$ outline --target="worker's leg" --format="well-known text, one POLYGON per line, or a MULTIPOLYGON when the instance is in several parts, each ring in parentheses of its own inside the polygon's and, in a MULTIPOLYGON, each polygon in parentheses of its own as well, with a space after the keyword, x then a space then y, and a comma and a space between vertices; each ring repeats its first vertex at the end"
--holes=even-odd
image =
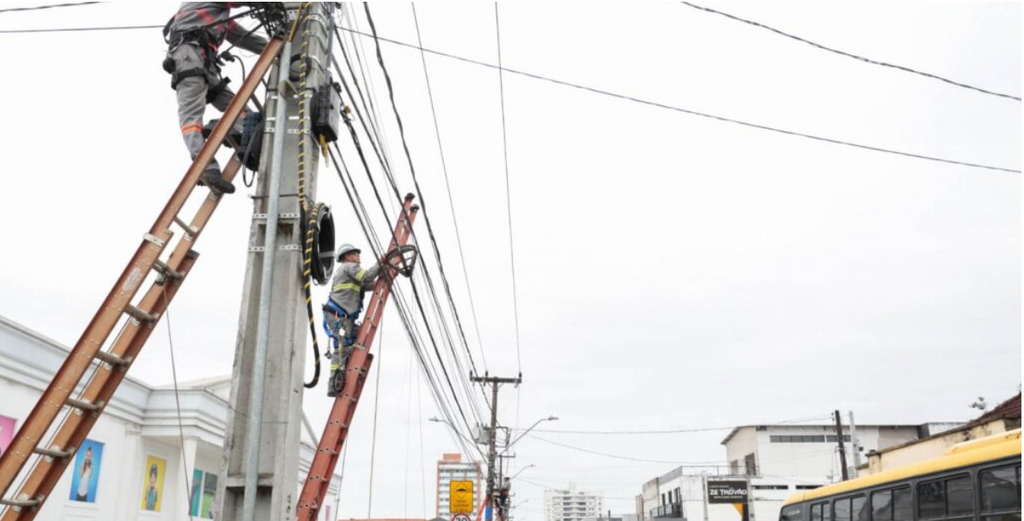
MULTIPOLYGON (((230 87, 225 84, 214 97, 211 103, 215 108, 223 113, 226 111, 228 106, 235 96, 235 92, 230 87)), ((238 118, 237 118, 232 126, 233 133, 241 133, 243 129, 242 125, 242 121, 248 109, 246 108, 238 118)))
MULTIPOLYGON (((184 141, 192 159, 198 155, 205 142, 202 134, 203 118, 206 104, 207 88, 207 80, 201 76, 191 76, 179 80, 176 87, 179 123, 184 141)), ((196 46, 188 44, 181 44, 171 54, 175 64, 175 70, 177 74, 203 67, 203 61, 196 46)), ((210 166, 217 167, 217 163, 213 159, 210 166)))
MULTIPOLYGON (((339 371, 341 368, 341 357, 343 349, 344 341, 343 319, 335 312, 325 307, 324 317, 325 327, 329 332, 334 349, 333 353, 330 356, 330 376, 328 380, 327 393, 328 397, 335 397, 338 391, 344 384, 338 385, 339 371)), ((340 378, 343 378, 343 373, 340 378)))

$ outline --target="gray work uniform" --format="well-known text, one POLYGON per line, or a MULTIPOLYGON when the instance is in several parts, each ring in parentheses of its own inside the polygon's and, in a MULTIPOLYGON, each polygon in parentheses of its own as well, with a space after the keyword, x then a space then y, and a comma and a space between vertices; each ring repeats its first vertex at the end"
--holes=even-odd
POLYGON ((329 298, 346 313, 344 317, 332 312, 325 312, 325 320, 332 331, 344 330, 343 336, 335 339, 340 347, 342 340, 348 339, 349 343, 354 340, 355 334, 354 321, 362 309, 362 302, 364 292, 372 289, 379 274, 380 266, 376 264, 368 270, 364 270, 356 263, 347 262, 340 265, 336 270, 332 282, 332 290, 329 298), (339 320, 341 328, 336 327, 339 320))
POLYGON ((357 332, 355 321, 362 309, 363 293, 372 289, 379 275, 380 265, 375 265, 367 270, 362 269, 357 263, 347 262, 341 264, 337 269, 333 278, 330 299, 345 312, 345 317, 325 308, 325 319, 337 349, 332 359, 332 372, 345 365, 357 332))
MULTIPOLYGON (((179 123, 184 141, 192 159, 196 157, 205 143, 205 139, 202 134, 205 105, 210 103, 223 112, 235 95, 225 84, 219 67, 214 60, 220 44, 226 39, 240 48, 260 54, 268 42, 265 38, 254 34, 247 35, 248 31, 231 20, 226 20, 235 3, 187 2, 182 4, 178 12, 169 24, 168 38, 170 43, 168 55, 174 62, 175 78, 186 76, 176 81, 175 87, 177 95, 179 123), (217 21, 225 22, 204 29, 197 29, 217 21), (188 75, 190 71, 202 71, 200 75, 188 75)), ((242 132, 241 117, 233 125, 233 131, 242 132)), ((214 159, 209 168, 220 168, 214 159)))

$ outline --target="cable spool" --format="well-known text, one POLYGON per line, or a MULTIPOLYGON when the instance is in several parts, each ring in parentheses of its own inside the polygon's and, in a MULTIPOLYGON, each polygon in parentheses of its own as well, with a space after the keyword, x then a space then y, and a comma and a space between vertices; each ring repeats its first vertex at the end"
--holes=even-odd
POLYGON ((329 206, 323 203, 318 203, 312 208, 306 223, 307 229, 307 237, 311 237, 311 241, 307 246, 311 248, 309 255, 311 259, 311 276, 316 284, 321 285, 327 284, 333 274, 335 242, 335 229, 332 212, 329 206))
POLYGON ((313 310, 310 279, 321 285, 327 283, 332 274, 334 262, 335 228, 330 207, 323 203, 316 203, 310 210, 304 224, 305 232, 305 243, 303 251, 304 260, 303 265, 304 293, 314 356, 314 375, 311 381, 305 384, 305 388, 312 388, 316 386, 319 380, 320 372, 320 356, 319 345, 316 334, 315 317, 313 310))

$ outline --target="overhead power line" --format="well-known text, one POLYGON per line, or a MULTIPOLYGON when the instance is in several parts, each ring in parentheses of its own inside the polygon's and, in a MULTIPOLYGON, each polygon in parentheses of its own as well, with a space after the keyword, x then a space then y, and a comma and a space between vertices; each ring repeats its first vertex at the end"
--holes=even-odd
POLYGON ((39 6, 26 7, 16 8, 0 9, 0 13, 14 12, 31 11, 49 9, 81 6, 98 4, 104 2, 94 1, 87 1, 89 2, 69 3, 55 4, 39 6))
POLYGON ((959 87, 994 96, 1021 101, 1021 97, 996 92, 952 80, 933 74, 916 70, 912 68, 875 60, 836 49, 831 48, 755 21, 749 20, 710 8, 697 5, 683 0, 681 4, 700 10, 722 16, 740 22, 764 29, 785 37, 807 44, 822 50, 871 64, 886 67, 937 80, 959 87))
POLYGON ((571 430, 549 429, 532 429, 531 432, 540 433, 565 434, 604 435, 648 435, 671 434, 725 431, 736 429, 746 426, 769 425, 775 426, 795 424, 831 419, 832 415, 820 415, 765 422, 752 423, 747 425, 716 426, 708 427, 697 427, 674 429, 654 430, 650 429, 644 430, 571 430))
MULTIPOLYGON (((798 137, 839 145, 923 160, 989 170, 1020 174, 1021 170, 1017 169, 960 161, 866 145, 748 122, 678 107, 553 78, 537 74, 499 66, 493 64, 419 46, 381 36, 377 36, 378 40, 395 45, 420 50, 435 55, 494 69, 543 81, 645 105, 768 131, 798 137)), ((162 24, 148 26, 128 26, 76 28, 16 30, 0 30, 0 34, 114 30, 162 28, 162 24)), ((373 35, 343 27, 338 29, 372 39, 373 35)))
POLYGON ((504 89, 501 53, 500 25, 498 7, 498 3, 494 2, 497 49, 500 95, 503 153, 505 176, 510 252, 513 296, 513 303, 517 360, 518 369, 521 375, 522 370, 520 348, 520 334, 518 316, 518 307, 515 263, 511 205, 511 200, 508 163, 508 154, 504 89))
MULTIPOLYGON (((420 49, 431 54, 494 69, 499 69, 505 72, 598 94, 658 108, 740 125, 753 128, 840 145, 878 152, 931 161, 983 169, 1021 174, 1021 170, 975 163, 966 162, 866 145, 769 126, 710 114, 596 88, 533 73, 510 68, 427 48, 377 35, 378 40, 399 46, 415 49, 420 49)), ((372 39, 373 35, 340 26, 341 30, 372 39)))
POLYGON ((487 371, 486 357, 483 350, 483 344, 470 283, 459 229, 449 179, 447 165, 445 158, 435 105, 424 52, 422 48, 422 41, 417 14, 414 2, 410 2, 416 29, 418 43, 421 48, 421 58, 424 74, 437 140, 441 164, 453 219, 454 227, 466 286, 480 352, 485 372, 487 371))
POLYGON ((0 30, 0 34, 35 33, 79 32, 100 31, 134 30, 141 29, 162 29, 165 25, 137 25, 133 26, 114 26, 92 27, 49 28, 35 29, 0 30))
POLYGON ((527 434, 528 437, 553 445, 581 452, 598 455, 614 459, 638 462, 664 464, 677 464, 681 466, 703 467, 707 468, 714 467, 725 467, 729 464, 720 461, 708 462, 685 462, 677 460, 659 460, 639 458, 634 457, 611 454, 557 442, 545 439, 532 434, 527 434))

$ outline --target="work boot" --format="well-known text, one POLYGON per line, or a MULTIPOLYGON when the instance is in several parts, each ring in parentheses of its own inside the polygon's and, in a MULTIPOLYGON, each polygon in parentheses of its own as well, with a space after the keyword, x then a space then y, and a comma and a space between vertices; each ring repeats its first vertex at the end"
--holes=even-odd
POLYGON ((219 169, 215 167, 209 167, 202 174, 198 182, 199 186, 206 186, 218 192, 226 194, 231 194, 235 192, 235 188, 233 184, 223 178, 219 169))

